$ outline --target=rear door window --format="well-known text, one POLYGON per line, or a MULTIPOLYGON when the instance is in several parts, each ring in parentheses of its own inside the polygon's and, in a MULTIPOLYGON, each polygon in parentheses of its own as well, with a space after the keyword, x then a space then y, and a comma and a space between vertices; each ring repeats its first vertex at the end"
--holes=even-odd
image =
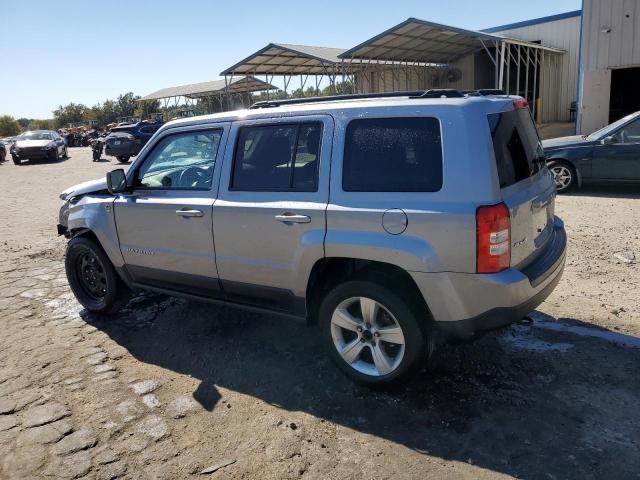
POLYGON ((317 191, 317 182, 322 128, 319 122, 265 125, 242 127, 239 132, 234 158, 233 175, 230 188, 234 190, 254 191, 261 190, 291 191, 317 191))
POLYGON ((500 187, 504 188, 519 182, 537 173, 544 165, 544 155, 534 122, 528 109, 524 108, 514 110, 489 114, 488 120, 491 133, 500 187))
POLYGON ((442 186, 442 147, 439 121, 432 117, 398 117, 389 118, 353 120, 348 124, 346 132, 342 182, 344 191, 365 192, 432 192, 440 190, 442 186))

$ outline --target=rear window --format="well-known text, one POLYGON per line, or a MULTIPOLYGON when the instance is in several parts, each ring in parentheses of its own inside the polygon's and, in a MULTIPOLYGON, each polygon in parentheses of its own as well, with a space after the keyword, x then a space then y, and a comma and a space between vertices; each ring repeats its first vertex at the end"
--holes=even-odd
POLYGON ((440 190, 442 183, 442 151, 439 120, 432 117, 403 117, 400 118, 366 119, 350 121, 346 132, 342 182, 344 191, 369 192, 432 192, 440 190))
POLYGON ((491 132, 498 174, 500 187, 504 188, 519 182, 537 173, 544 166, 544 155, 536 129, 528 109, 517 109, 510 111, 489 114, 488 119, 491 132))

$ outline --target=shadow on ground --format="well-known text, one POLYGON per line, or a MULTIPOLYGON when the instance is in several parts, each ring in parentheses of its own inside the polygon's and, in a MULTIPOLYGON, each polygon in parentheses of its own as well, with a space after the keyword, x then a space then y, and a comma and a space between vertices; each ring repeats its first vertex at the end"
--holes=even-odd
POLYGON ((567 195, 581 197, 619 198, 630 199, 640 199, 640 186, 636 185, 599 186, 591 185, 586 185, 572 191, 569 193, 562 195, 567 195))
MULTIPOLYGON (((610 341, 537 326, 556 321, 540 314, 534 315, 533 327, 514 326, 506 331, 492 333, 471 344, 441 347, 428 367, 409 385, 392 392, 375 392, 349 382, 329 363, 319 344, 318 329, 277 318, 159 296, 152 295, 135 298, 118 317, 110 320, 87 315, 85 319, 125 347, 137 360, 197 378, 201 383, 192 396, 208 410, 212 410, 220 398, 218 386, 258 398, 288 411, 300 411, 405 446, 423 454, 463 462, 505 474, 530 478, 635 478, 640 468, 640 447, 638 442, 640 387, 636 380, 640 362, 640 349, 623 347, 610 341)), ((566 324, 591 328, 588 324, 572 320, 566 324)))

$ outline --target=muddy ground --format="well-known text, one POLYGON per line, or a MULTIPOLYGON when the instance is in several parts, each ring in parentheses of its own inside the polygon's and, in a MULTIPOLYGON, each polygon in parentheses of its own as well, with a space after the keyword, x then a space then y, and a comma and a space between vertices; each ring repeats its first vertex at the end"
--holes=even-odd
POLYGON ((114 319, 89 315, 76 303, 67 286, 63 268, 64 240, 55 236, 59 191, 75 183, 99 177, 118 164, 114 161, 91 162, 89 148, 70 149, 71 158, 57 164, 0 164, 0 188, 3 200, 0 219, 0 478, 96 478, 335 479, 528 478, 533 479, 640 478, 640 194, 637 189, 589 189, 558 198, 557 213, 565 220, 569 236, 569 252, 564 277, 555 293, 532 315, 533 324, 521 324, 487 335, 472 344, 439 347, 431 362, 412 384, 393 392, 372 392, 348 382, 328 361, 318 345, 318 331, 280 318, 155 295, 138 296, 114 319))

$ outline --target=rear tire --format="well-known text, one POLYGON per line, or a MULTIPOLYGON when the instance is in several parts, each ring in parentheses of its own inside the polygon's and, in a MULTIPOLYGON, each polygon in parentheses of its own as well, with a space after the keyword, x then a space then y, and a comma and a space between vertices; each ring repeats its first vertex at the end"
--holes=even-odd
POLYGON ((127 163, 129 161, 130 157, 128 156, 116 156, 117 160, 122 163, 127 163))
POLYGON ((408 379, 422 367, 425 359, 432 351, 433 339, 430 328, 421 328, 421 321, 426 321, 427 313, 424 320, 418 318, 411 307, 397 294, 391 289, 368 280, 352 280, 339 285, 329 292, 321 303, 318 317, 325 349, 339 369, 349 378, 367 386, 389 386, 401 383, 408 379))
POLYGON ((84 237, 74 237, 68 243, 65 259, 65 266, 68 282, 77 300, 89 311, 104 314, 110 314, 115 312, 126 303, 129 297, 129 290, 119 277, 109 259, 101 247, 92 240, 84 237))
POLYGON ((553 176, 558 193, 565 193, 575 188, 577 181, 577 174, 573 166, 567 162, 560 160, 551 160, 547 165, 553 176))

